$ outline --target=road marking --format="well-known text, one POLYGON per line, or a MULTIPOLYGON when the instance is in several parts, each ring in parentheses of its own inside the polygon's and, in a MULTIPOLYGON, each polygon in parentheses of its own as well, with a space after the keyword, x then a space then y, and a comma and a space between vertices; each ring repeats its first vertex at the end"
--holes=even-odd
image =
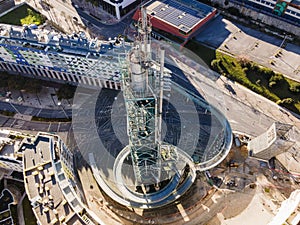
POLYGON ((37 118, 41 112, 43 108, 42 107, 36 115, 37 118))
POLYGON ((19 128, 19 130, 22 126, 23 128, 23 126, 25 123, 25 121, 23 120, 18 120, 16 124, 15 123, 14 128, 19 128))
POLYGON ((14 119, 10 126, 11 127, 13 127, 15 123, 15 122, 18 120, 14 119))
POLYGON ((190 219, 186 213, 186 212, 183 207, 181 203, 176 205, 178 206, 177 207, 180 213, 183 218, 183 219, 185 222, 190 221, 190 219))
POLYGON ((208 213, 210 210, 211 209, 203 204, 201 204, 204 210, 207 210, 208 213))
POLYGON ((61 122, 58 123, 57 132, 59 132, 61 122))
POLYGON ((238 122, 234 120, 227 120, 231 123, 236 123, 237 125, 238 122))
POLYGON ((51 124, 50 122, 47 130, 49 133, 51 125, 51 124))

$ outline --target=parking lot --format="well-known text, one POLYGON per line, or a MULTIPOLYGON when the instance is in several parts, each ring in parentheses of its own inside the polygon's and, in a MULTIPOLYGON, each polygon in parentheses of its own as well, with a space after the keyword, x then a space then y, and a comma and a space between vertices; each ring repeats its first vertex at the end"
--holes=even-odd
POLYGON ((257 63, 270 68, 287 76, 295 80, 300 81, 300 46, 293 44, 289 41, 290 37, 284 34, 281 38, 274 37, 261 32, 227 20, 219 16, 212 21, 205 28, 196 38, 199 41, 212 47, 236 56, 244 56, 253 61, 257 62, 257 63), (281 52, 280 55, 276 53, 281 52))

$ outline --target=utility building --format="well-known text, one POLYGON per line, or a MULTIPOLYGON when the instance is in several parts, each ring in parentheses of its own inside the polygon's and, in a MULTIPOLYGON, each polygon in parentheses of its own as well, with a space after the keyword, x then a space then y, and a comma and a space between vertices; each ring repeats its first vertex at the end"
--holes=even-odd
MULTIPOLYGON (((179 37, 185 40, 190 39, 199 29, 216 15, 217 10, 212 7, 199 2, 193 1, 187 1, 165 0, 155 0, 146 3, 143 7, 146 8, 147 15, 151 18, 150 21, 154 29, 162 30, 171 34, 179 37)), ((141 15, 140 10, 137 10, 133 18, 137 21, 141 15)))

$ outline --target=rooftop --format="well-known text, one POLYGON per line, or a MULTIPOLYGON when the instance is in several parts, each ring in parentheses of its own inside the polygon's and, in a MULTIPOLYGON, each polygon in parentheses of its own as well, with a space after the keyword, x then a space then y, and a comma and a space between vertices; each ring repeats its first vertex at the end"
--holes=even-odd
POLYGON ((34 212, 41 224, 55 224, 58 222, 66 222, 66 224, 80 224, 80 219, 71 207, 65 198, 60 188, 55 176, 55 169, 52 165, 52 158, 50 154, 50 150, 54 145, 49 137, 42 136, 38 136, 32 143, 24 143, 22 147, 24 150, 24 175, 26 191, 33 207, 34 212))
POLYGON ((109 50, 113 48, 112 44, 116 42, 113 40, 107 41, 99 40, 96 38, 90 39, 86 36, 84 32, 75 33, 68 35, 56 32, 43 27, 39 28, 31 26, 16 26, 5 24, 0 24, 0 45, 12 45, 21 48, 30 48, 43 51, 50 52, 59 52, 68 54, 72 54, 86 56, 89 54, 94 53, 104 54, 109 50))
POLYGON ((119 81, 117 74, 119 70, 118 57, 122 55, 131 48, 130 43, 124 42, 122 38, 117 38, 107 41, 102 41, 95 39, 88 39, 83 32, 70 35, 65 35, 44 29, 35 29, 28 27, 13 26, 4 24, 0 24, 0 60, 16 63, 23 65, 32 65, 39 68, 50 68, 56 71, 65 72, 81 75, 95 77, 101 77, 107 80, 119 81), (116 73, 116 77, 111 75, 116 73))
POLYGON ((148 15, 150 15, 171 25, 180 28, 183 32, 188 32, 199 23, 207 16, 215 10, 215 8, 206 5, 198 2, 190 1, 192 2, 191 6, 186 5, 178 1, 170 0, 155 0, 150 3, 146 6, 148 15))
POLYGON ((0 158, 1 156, 3 161, 4 159, 9 160, 16 160, 16 159, 18 156, 19 151, 18 153, 20 142, 23 140, 20 138, 15 139, 14 136, 14 135, 18 136, 20 134, 16 133, 12 133, 10 132, 12 131, 3 129, 4 130, 0 130, 0 158))
POLYGON ((15 26, 4 24, 0 24, 0 43, 10 42, 11 43, 18 44, 21 46, 28 46, 30 47, 30 43, 34 45, 31 46, 32 47, 43 49, 47 46, 43 46, 43 44, 52 45, 53 47, 57 46, 58 48, 62 47, 69 47, 70 49, 74 48, 79 49, 83 51, 96 51, 100 49, 100 41, 96 39, 88 40, 88 39, 83 32, 79 33, 74 33, 70 35, 65 35, 57 32, 42 28, 38 28, 30 26, 15 26), (7 40, 8 37, 11 40, 7 40), (20 41, 20 43, 17 42, 20 41))
POLYGON ((293 0, 289 3, 299 6, 300 6, 300 0, 293 0))

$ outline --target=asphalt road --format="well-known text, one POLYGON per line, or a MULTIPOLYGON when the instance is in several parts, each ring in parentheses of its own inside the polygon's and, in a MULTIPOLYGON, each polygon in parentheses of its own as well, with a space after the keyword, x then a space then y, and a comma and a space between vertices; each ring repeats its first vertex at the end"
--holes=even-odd
POLYGON ((17 129, 22 130, 36 131, 49 132, 66 132, 70 130, 71 126, 71 122, 43 122, 27 121, 13 118, 7 117, 0 115, 0 127, 17 129))
POLYGON ((81 18, 87 27, 88 27, 93 30, 93 32, 106 38, 113 38, 119 35, 119 34, 123 34, 125 30, 130 24, 132 20, 131 19, 133 15, 133 13, 132 13, 128 15, 120 22, 116 24, 110 25, 104 24, 99 21, 99 20, 80 9, 78 7, 77 12, 78 14, 81 18))
POLYGON ((68 33, 77 32, 85 29, 78 24, 83 23, 85 27, 88 27, 92 32, 94 36, 101 36, 106 38, 106 39, 110 37, 113 38, 119 35, 124 33, 124 30, 128 27, 131 22, 131 17, 132 19, 133 12, 128 14, 125 18, 123 18, 121 22, 111 25, 105 24, 96 18, 92 16, 88 13, 79 8, 74 7, 70 1, 65 1, 53 0, 49 2, 52 7, 49 8, 41 6, 40 2, 36 1, 25 1, 33 7, 37 9, 37 8, 41 9, 40 12, 44 14, 54 22, 64 29, 68 33), (73 19, 76 18, 77 22, 73 19))
POLYGON ((170 58, 179 59, 174 61, 177 65, 203 97, 211 104, 218 108, 225 116, 228 120, 233 130, 255 137, 266 131, 275 121, 279 121, 283 123, 292 124, 299 128, 300 128, 300 121, 289 112, 267 99, 253 92, 238 84, 231 81, 224 77, 219 76, 214 76, 215 73, 209 69, 194 63, 191 59, 187 58, 178 52, 170 48, 166 53, 170 58))
MULTIPOLYGON (((4 127, 17 129, 24 130, 40 131, 49 132, 60 132, 69 131, 71 126, 71 122, 44 122, 30 121, 8 117, 0 115, 0 127, 4 127)), ((67 118, 65 117, 72 118, 72 109, 65 109, 67 110, 59 109, 47 109, 39 108, 28 106, 24 106, 0 101, 0 109, 2 110, 9 111, 26 115, 42 117, 47 118, 67 118)))
POLYGON ((61 109, 48 109, 32 107, 14 104, 13 103, 3 102, 0 101, 0 109, 6 111, 7 111, 28 115, 46 118, 64 118, 68 117, 71 118, 72 116, 72 109, 63 109, 61 106, 61 109))

